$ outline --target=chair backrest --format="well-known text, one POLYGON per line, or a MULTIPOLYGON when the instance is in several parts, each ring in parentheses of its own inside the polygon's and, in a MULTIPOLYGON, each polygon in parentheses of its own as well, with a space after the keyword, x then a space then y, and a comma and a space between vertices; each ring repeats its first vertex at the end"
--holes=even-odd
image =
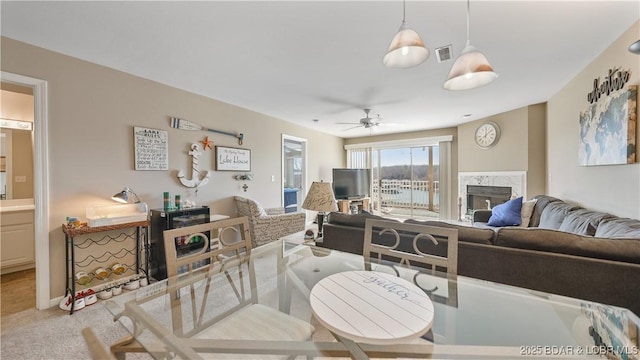
POLYGON ((458 230, 417 224, 411 224, 375 219, 367 219, 365 225, 363 255, 366 261, 370 261, 375 256, 379 263, 383 258, 390 258, 408 266, 420 264, 430 268, 434 271, 444 269, 450 274, 457 274, 458 250, 458 230), (382 236, 388 233, 394 243, 390 246, 372 242, 374 235, 382 236), (435 251, 438 244, 445 239, 447 243, 447 253, 442 255, 442 251, 435 251), (401 237, 412 238, 411 244, 401 243, 401 237), (424 252, 431 247, 435 249, 433 253, 424 252))
POLYGON ((252 303, 258 303, 256 288, 254 263, 247 260, 251 253, 252 244, 247 217, 237 217, 224 220, 179 228, 164 231, 164 236, 167 270, 167 285, 171 289, 172 317, 172 324, 175 334, 179 336, 191 336, 219 320, 223 315, 212 317, 208 310, 212 303, 208 298, 210 286, 229 286, 224 291, 231 291, 237 301, 235 308, 240 308, 252 303), (178 254, 175 242, 189 243, 195 240, 203 245, 186 254, 178 254), (225 272, 227 283, 211 284, 212 275, 219 272, 225 272), (186 277, 187 274, 194 275, 205 274, 201 281, 192 281, 200 277, 186 277), (249 284, 245 287, 245 278, 244 273, 248 273, 249 284), (229 270, 236 265, 238 270, 232 274, 229 270), (180 298, 187 295, 191 297, 186 299, 180 298), (183 316, 188 316, 183 322, 183 316), (244 292, 248 287, 249 293, 244 292))
POLYGON ((219 221, 167 230, 164 231, 164 236, 167 271, 168 278, 174 277, 179 274, 180 269, 190 273, 200 270, 210 270, 231 254, 239 257, 250 254, 251 248, 251 239, 247 217, 237 217, 219 221), (179 254, 176 245, 178 241, 184 244, 200 243, 202 246, 185 254, 179 254))
POLYGON ((237 209, 239 215, 248 217, 250 222, 255 222, 259 218, 267 215, 266 211, 259 203, 254 200, 247 198, 238 196, 234 196, 234 199, 237 209))

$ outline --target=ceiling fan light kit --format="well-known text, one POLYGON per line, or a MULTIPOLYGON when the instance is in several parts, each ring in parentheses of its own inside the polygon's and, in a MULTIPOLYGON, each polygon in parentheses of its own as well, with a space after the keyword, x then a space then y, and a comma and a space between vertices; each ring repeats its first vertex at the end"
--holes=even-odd
POLYGON ((416 31, 406 25, 405 1, 403 0, 403 19, 402 24, 393 39, 387 52, 383 58, 383 64, 390 68, 409 68, 423 63, 429 57, 429 50, 425 47, 424 43, 416 31))
POLYGON ((371 133, 374 127, 382 125, 382 119, 379 114, 375 117, 370 117, 370 113, 371 109, 363 109, 365 113, 365 117, 360 119, 358 123, 350 123, 340 122, 335 124, 342 124, 357 125, 343 130, 344 131, 350 130, 358 128, 362 128, 369 129, 371 133))
POLYGON ((498 76, 485 55, 474 47, 470 45, 470 2, 467 0, 467 39, 466 46, 461 53, 452 66, 447 81, 442 85, 445 89, 454 91, 471 89, 486 85, 495 80, 498 76))

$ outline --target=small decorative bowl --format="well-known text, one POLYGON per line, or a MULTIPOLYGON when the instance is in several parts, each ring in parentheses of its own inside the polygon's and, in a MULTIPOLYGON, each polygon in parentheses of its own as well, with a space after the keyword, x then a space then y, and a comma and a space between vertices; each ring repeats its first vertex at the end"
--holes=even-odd
POLYGON ((117 295, 121 294, 122 292, 122 287, 123 286, 120 285, 116 286, 112 288, 112 292, 114 296, 117 295))

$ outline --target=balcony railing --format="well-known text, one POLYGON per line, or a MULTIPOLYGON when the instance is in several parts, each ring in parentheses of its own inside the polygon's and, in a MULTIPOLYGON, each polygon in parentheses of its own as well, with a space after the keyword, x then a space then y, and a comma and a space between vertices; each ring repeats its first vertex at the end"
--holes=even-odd
POLYGON ((425 181, 395 180, 385 179, 378 182, 374 182, 373 189, 373 197, 374 207, 385 213, 401 215, 414 215, 429 217, 437 216, 439 208, 439 181, 425 181))

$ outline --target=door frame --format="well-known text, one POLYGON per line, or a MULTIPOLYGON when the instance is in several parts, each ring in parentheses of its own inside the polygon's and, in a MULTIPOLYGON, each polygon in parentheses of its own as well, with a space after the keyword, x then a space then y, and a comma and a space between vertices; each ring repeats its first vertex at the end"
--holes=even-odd
POLYGON ((36 273, 36 309, 41 310, 46 309, 52 306, 50 296, 50 265, 49 242, 49 188, 48 137, 48 81, 2 71, 0 75, 2 82, 33 88, 34 106, 34 207, 35 251, 36 273))
MULTIPOLYGON (((283 133, 281 141, 281 179, 280 186, 281 206, 284 206, 284 195, 285 163, 285 150, 284 146, 286 140, 295 141, 301 143, 302 155, 302 188, 300 192, 301 196, 300 199, 305 199, 308 188, 307 184, 308 184, 307 174, 308 172, 307 143, 307 139, 302 138, 289 135, 283 133)), ((300 207, 301 207, 302 203, 299 203, 300 207)))

